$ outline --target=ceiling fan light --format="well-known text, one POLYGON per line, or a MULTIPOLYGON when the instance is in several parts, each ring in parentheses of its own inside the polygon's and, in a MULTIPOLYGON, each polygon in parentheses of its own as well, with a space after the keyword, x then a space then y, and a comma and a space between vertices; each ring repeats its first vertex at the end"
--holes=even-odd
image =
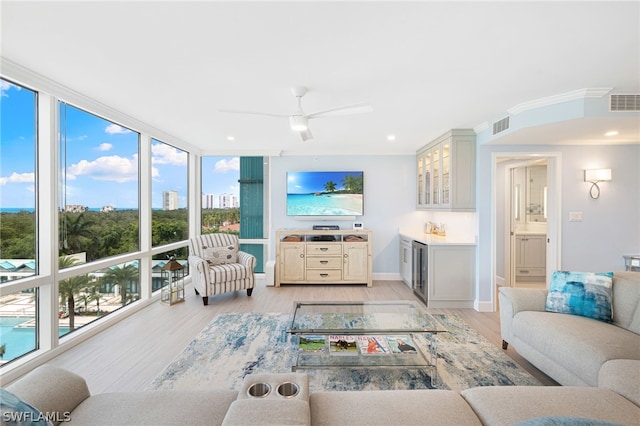
POLYGON ((292 130, 300 132, 307 130, 308 127, 307 122, 308 124, 308 120, 306 117, 302 116, 292 116, 289 118, 290 122, 290 126, 292 130))

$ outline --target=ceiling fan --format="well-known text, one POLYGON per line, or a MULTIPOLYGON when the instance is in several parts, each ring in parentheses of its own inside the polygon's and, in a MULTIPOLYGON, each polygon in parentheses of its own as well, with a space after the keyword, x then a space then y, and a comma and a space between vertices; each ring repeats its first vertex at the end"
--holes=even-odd
POLYGON ((301 102, 302 97, 307 93, 308 89, 304 86, 291 87, 291 92, 297 99, 297 110, 291 114, 278 114, 263 112, 223 109, 218 111, 228 113, 263 115, 275 117, 288 117, 291 130, 299 132, 303 142, 314 138, 308 126, 308 120, 318 118, 342 115, 365 113, 373 111, 372 106, 366 102, 362 102, 334 107, 315 112, 307 115, 302 109, 301 102))

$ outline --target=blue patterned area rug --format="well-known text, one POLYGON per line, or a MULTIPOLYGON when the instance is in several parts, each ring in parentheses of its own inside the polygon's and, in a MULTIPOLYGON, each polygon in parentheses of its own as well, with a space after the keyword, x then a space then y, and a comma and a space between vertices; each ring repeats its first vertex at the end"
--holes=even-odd
MULTIPOLYGON (((248 313, 244 314, 221 314, 205 327, 199 334, 146 389, 151 390, 169 389, 180 390, 213 389, 239 389, 245 376, 257 373, 288 373, 296 358, 298 349, 296 337, 291 337, 286 331, 289 324, 289 314, 266 314, 248 313)), ((365 369, 357 368, 297 370, 309 374, 310 391, 337 390, 434 389, 461 390, 476 386, 519 385, 542 385, 538 381, 499 349, 467 325, 459 316, 437 314, 433 315, 450 331, 438 335, 438 380, 431 381, 432 368, 403 368, 365 369)), ((427 353, 428 339, 417 338, 416 342, 427 353)))

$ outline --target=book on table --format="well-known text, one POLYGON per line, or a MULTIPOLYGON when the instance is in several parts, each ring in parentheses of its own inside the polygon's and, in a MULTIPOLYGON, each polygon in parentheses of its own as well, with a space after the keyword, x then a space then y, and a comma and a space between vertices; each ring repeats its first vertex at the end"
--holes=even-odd
POLYGON ((409 335, 386 335, 386 340, 390 350, 394 354, 417 354, 417 350, 415 344, 409 335))
POLYGON ((329 335, 329 350, 332 355, 358 355, 358 348, 356 342, 355 336, 337 335, 329 335))
POLYGON ((299 335, 299 350, 303 352, 326 352, 326 337, 323 335, 299 335))
POLYGON ((385 355, 390 354, 390 350, 385 340, 384 336, 379 336, 363 335, 361 336, 357 336, 356 340, 361 354, 366 355, 385 355))

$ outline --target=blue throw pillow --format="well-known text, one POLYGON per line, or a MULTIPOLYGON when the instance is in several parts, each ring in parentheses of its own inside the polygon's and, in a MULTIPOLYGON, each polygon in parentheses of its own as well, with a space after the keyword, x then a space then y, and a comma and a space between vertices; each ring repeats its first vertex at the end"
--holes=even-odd
POLYGON ((46 425, 51 426, 52 424, 46 417, 46 416, 37 409, 14 394, 1 387, 0 390, 0 423, 3 425, 38 426, 42 426, 46 425))
POLYGON ((612 323, 612 288, 613 272, 599 273, 562 271, 555 271, 552 276, 545 307, 546 311, 578 315, 612 323))
POLYGON ((549 416, 545 417, 540 417, 518 422, 512 426, 624 426, 621 424, 601 420, 577 417, 559 416, 549 416))

